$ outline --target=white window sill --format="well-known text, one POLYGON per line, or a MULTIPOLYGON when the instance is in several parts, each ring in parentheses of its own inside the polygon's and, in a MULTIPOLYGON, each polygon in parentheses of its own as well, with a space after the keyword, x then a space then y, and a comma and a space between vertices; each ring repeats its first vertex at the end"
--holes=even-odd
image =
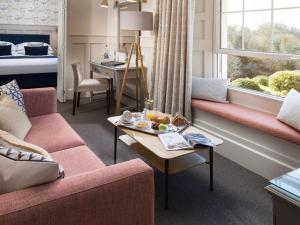
POLYGON ((284 97, 277 96, 261 92, 249 89, 242 88, 231 86, 228 87, 229 91, 234 91, 247 94, 250 95, 257 96, 255 97, 263 98, 267 100, 273 101, 277 101, 281 103, 284 101, 284 97))
POLYGON ((230 86, 229 85, 228 92, 229 101, 234 104, 240 105, 260 111, 266 112, 275 115, 277 115, 279 111, 284 100, 284 98, 267 94, 252 90, 241 88, 230 86))

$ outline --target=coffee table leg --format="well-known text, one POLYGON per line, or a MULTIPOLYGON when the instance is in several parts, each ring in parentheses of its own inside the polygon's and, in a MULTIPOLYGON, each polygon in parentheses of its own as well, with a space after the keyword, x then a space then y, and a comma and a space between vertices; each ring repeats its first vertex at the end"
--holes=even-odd
POLYGON ((114 164, 118 163, 117 162, 117 145, 118 133, 118 129, 116 125, 114 128, 114 164))
POLYGON ((169 207, 168 206, 168 198, 169 192, 168 188, 169 184, 169 160, 165 160, 165 194, 164 192, 165 196, 165 209, 166 211, 169 207))
POLYGON ((213 147, 210 147, 209 150, 209 160, 210 162, 209 161, 210 169, 210 191, 213 191, 213 147))

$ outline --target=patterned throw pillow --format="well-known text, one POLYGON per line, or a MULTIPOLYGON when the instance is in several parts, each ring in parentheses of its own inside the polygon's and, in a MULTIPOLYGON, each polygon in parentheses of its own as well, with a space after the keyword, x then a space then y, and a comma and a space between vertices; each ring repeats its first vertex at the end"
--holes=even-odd
POLYGON ((0 86, 0 92, 2 92, 10 96, 17 104, 21 109, 24 113, 25 111, 26 113, 25 106, 23 95, 21 92, 17 83, 15 80, 12 81, 2 86, 0 86))
POLYGON ((35 153, 22 151, 11 148, 4 147, 0 147, 0 194, 11 192, 21 189, 36 185, 47 183, 64 177, 64 171, 62 167, 55 161, 51 158, 35 153))
POLYGON ((25 112, 22 111, 15 101, 8 95, 1 92, 0 93, 0 129, 10 133, 22 140, 25 138, 32 126, 31 122, 30 121, 25 112))

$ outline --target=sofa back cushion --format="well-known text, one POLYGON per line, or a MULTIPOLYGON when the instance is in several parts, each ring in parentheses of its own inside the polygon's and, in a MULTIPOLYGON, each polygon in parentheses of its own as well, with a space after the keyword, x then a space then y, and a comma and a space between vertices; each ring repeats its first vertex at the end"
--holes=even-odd
POLYGON ((0 131, 0 146, 4 147, 15 148, 13 149, 24 151, 31 152, 43 155, 43 156, 50 157, 50 155, 47 151, 40 147, 30 143, 24 141, 5 131, 1 130, 0 131))

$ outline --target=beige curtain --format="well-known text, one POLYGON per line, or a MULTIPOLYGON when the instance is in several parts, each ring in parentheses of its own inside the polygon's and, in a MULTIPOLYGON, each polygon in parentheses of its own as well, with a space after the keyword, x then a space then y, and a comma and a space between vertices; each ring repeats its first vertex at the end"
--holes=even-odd
POLYGON ((152 79, 151 95, 154 100, 155 107, 167 113, 175 114, 176 113, 180 113, 190 119, 191 117, 191 92, 193 39, 194 17, 195 0, 157 0, 156 29, 156 35, 152 73, 152 79))

